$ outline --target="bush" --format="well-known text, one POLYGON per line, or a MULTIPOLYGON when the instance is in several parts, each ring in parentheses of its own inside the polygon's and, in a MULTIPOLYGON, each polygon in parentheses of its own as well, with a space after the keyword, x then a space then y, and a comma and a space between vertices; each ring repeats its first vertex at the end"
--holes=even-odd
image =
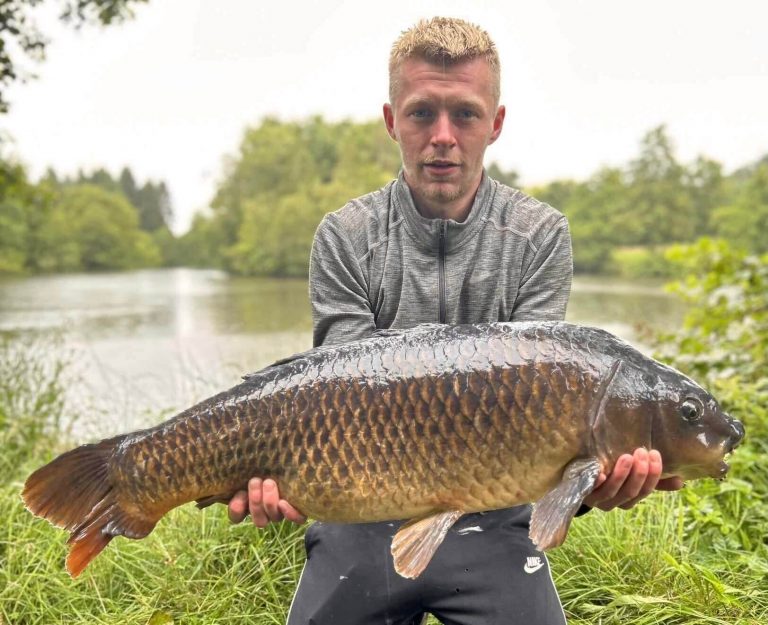
POLYGON ((624 278, 630 279, 657 278, 672 278, 678 276, 680 268, 667 259, 664 252, 666 248, 648 247, 617 247, 612 250, 609 267, 610 271, 624 278))

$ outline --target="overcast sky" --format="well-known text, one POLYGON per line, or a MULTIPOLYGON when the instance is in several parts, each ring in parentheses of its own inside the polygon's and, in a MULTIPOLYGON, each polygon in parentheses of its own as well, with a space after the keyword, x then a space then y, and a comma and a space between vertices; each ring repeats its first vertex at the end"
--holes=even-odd
POLYGON ((88 28, 78 33, 58 25, 48 8, 40 12, 40 27, 52 38, 47 61, 36 68, 40 80, 10 88, 11 111, 0 123, 14 140, 13 151, 36 180, 50 164, 63 175, 104 165, 115 174, 127 163, 141 181, 151 178, 168 182, 180 231, 187 226, 193 212, 206 207, 221 176, 223 155, 235 153, 244 129, 269 114, 292 120, 319 113, 332 120, 377 118, 387 97, 387 56, 393 39, 417 19, 438 14, 466 18, 486 28, 499 47, 502 65, 502 101, 508 107, 504 131, 486 157, 519 172, 525 186, 564 177, 585 178, 602 165, 621 165, 634 156, 643 133, 665 122, 684 162, 702 153, 723 163, 728 171, 768 153, 768 3, 762 0, 528 1, 502 0, 480 1, 342 0, 264 2, 259 0, 152 0, 138 9, 134 21, 106 29, 88 28))

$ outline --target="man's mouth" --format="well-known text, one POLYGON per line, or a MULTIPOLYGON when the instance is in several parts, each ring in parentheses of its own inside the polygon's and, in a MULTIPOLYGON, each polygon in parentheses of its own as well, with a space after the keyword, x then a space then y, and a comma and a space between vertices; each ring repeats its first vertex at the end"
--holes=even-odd
POLYGON ((431 173, 437 175, 445 175, 456 172, 460 166, 458 163, 446 160, 434 160, 432 161, 428 161, 424 163, 424 167, 431 173))

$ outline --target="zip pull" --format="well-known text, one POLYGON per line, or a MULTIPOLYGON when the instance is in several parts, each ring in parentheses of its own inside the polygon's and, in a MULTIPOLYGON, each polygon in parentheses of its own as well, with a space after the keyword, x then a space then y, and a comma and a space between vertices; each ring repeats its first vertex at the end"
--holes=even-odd
POLYGON ((438 279, 439 301, 439 323, 443 324, 446 323, 446 297, 445 274, 446 240, 446 230, 447 222, 441 219, 438 236, 438 279))

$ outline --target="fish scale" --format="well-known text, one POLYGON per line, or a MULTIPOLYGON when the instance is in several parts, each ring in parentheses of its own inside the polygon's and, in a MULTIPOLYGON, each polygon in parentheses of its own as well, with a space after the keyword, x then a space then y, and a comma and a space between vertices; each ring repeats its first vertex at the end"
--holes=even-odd
POLYGON ((253 476, 276 479, 282 496, 310 517, 328 521, 355 522, 411 518, 392 542, 396 566, 401 575, 415 576, 423 569, 448 528, 462 513, 500 508, 536 500, 531 535, 542 548, 561 542, 577 506, 593 486, 599 470, 609 471, 618 454, 658 443, 650 433, 671 431, 688 446, 670 446, 670 456, 689 474, 706 465, 710 474, 722 471, 722 456, 742 438, 744 428, 722 412, 704 390, 677 372, 646 357, 605 331, 553 321, 452 326, 425 325, 408 331, 385 331, 370 339, 350 344, 319 348, 285 360, 247 377, 242 383, 188 409, 161 425, 70 450, 29 477, 23 495, 29 510, 72 532, 67 568, 75 576, 117 535, 143 538, 169 509, 195 499, 202 505, 227 500, 253 476), (707 449, 695 449, 701 430, 680 423, 680 398, 688 395, 707 408, 707 449))

